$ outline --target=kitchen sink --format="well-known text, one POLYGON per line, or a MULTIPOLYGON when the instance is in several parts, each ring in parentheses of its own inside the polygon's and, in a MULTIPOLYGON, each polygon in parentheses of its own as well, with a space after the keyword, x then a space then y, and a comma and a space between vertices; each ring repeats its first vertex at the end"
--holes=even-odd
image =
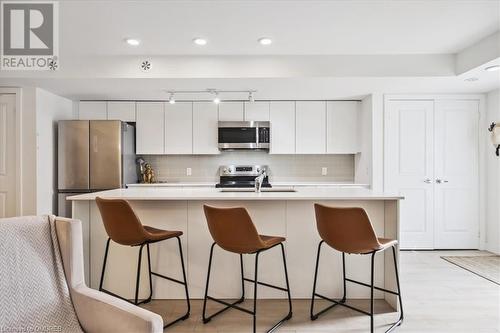
MULTIPOLYGON (((262 187, 261 192, 295 192, 297 191, 293 188, 281 188, 277 187, 279 188, 263 188, 262 187)), ((219 192, 255 192, 254 188, 223 188, 219 190, 221 191, 219 192)))

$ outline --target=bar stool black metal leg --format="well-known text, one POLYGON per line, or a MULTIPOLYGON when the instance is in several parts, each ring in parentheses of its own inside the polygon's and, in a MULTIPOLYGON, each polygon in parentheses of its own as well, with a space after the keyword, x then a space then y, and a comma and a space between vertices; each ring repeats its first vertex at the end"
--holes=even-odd
POLYGON ((103 284, 105 271, 107 259, 108 254, 109 246, 111 240, 112 239, 108 238, 106 245, 104 257, 102 269, 100 282, 99 287, 99 291, 102 291, 103 289, 103 284))
POLYGON ((375 253, 377 252, 373 252, 371 256, 371 283, 370 302, 370 323, 371 333, 375 332, 374 331, 374 263, 375 253))
POLYGON ((253 332, 255 333, 256 331, 256 318, 257 304, 257 300, 258 272, 258 260, 260 252, 261 251, 257 251, 256 254, 255 260, 254 281, 254 290, 253 309, 253 332))
POLYGON ((245 297, 245 286, 244 273, 243 260, 243 256, 244 255, 240 254, 240 263, 241 275, 242 291, 242 295, 240 299, 240 303, 244 301, 245 297))
POLYGON ((287 293, 289 306, 289 311, 287 315, 282 321, 290 319, 292 316, 292 303, 290 289, 288 276, 286 260, 284 247, 283 244, 284 243, 280 243, 283 261, 284 269, 286 284, 287 293))
POLYGON ((392 331, 395 327, 400 326, 402 323, 404 318, 404 314, 402 302, 402 298, 400 286, 399 276, 397 263, 395 246, 392 247, 395 273, 397 286, 397 291, 400 309, 400 315, 398 321, 394 324, 386 331, 387 333, 392 331))
POLYGON ((317 278, 319 266, 320 253, 322 244, 324 243, 324 241, 320 241, 318 246, 316 262, 314 278, 312 295, 311 299, 310 316, 311 320, 316 320, 319 316, 314 314, 314 305, 316 290, 317 278))
POLYGON ((138 305, 138 298, 140 279, 141 264, 142 258, 142 250, 145 244, 141 244, 140 246, 138 260, 137 273, 136 282, 136 286, 134 302, 135 305, 138 305))
POLYGON ((180 319, 184 320, 188 318, 190 314, 190 301, 188 287, 184 261, 183 257, 183 253, 181 241, 179 237, 176 237, 178 242, 180 256, 182 269, 184 285, 185 287, 185 291, 187 306, 187 310, 186 314, 180 319))
POLYGON ((345 252, 342 252, 342 257, 343 275, 343 296, 341 300, 340 301, 341 303, 345 303, 346 301, 346 276, 345 259, 345 252))
POLYGON ((211 318, 207 318, 206 315, 206 305, 207 301, 209 284, 211 269, 212 259, 215 242, 214 242, 211 247, 209 257, 209 261, 207 275, 206 285, 204 298, 203 309, 202 315, 204 324, 209 322, 211 318))
POLYGON ((142 303, 147 303, 151 301, 152 299, 153 290, 152 283, 152 272, 151 267, 150 250, 149 243, 146 245, 147 249, 148 264, 149 282, 150 294, 147 300, 142 301, 142 303))

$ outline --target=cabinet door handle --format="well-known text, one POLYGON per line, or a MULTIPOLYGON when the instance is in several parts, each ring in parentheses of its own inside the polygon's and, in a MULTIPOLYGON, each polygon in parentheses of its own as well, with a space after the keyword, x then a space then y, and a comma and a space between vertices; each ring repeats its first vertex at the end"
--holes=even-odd
POLYGON ((448 183, 449 181, 448 180, 436 179, 436 183, 440 184, 444 183, 448 183))
POLYGON ((431 179, 426 179, 425 178, 424 183, 430 184, 432 182, 431 179))

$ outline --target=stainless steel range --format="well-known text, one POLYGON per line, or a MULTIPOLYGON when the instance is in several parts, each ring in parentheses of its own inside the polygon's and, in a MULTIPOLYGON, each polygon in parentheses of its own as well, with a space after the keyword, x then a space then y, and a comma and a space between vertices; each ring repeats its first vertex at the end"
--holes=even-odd
POLYGON ((262 165, 225 165, 219 167, 220 182, 215 186, 218 188, 254 188, 256 180, 259 176, 263 175, 262 183, 261 187, 268 188, 272 186, 269 182, 269 170, 268 166, 262 165))

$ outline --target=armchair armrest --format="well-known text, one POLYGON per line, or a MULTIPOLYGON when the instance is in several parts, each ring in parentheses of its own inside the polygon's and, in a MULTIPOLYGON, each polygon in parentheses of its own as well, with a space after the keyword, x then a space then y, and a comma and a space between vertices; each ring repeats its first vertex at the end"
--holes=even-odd
POLYGON ((66 279, 76 314, 81 325, 85 332, 145 332, 152 333, 163 332, 163 320, 159 315, 93 289, 86 287, 84 279, 82 233, 81 221, 55 217, 50 218, 55 219, 56 231, 66 279))
POLYGON ((71 290, 72 300, 81 325, 85 332, 150 332, 152 333, 163 332, 163 319, 157 314, 93 289, 89 288, 84 285, 81 285, 71 290))

